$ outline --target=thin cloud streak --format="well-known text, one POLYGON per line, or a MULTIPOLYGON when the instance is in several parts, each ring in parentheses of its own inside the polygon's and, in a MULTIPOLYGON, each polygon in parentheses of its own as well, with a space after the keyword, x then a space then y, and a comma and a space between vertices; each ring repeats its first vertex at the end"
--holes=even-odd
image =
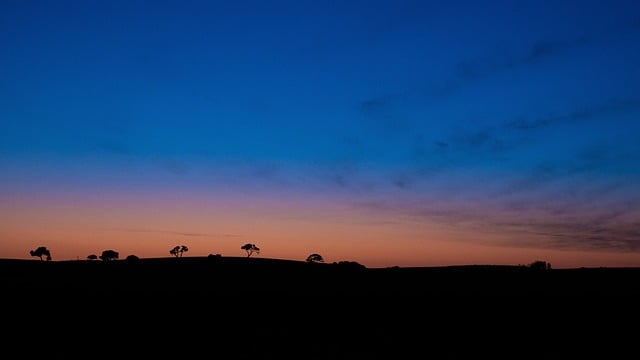
MULTIPOLYGON (((569 39, 540 39, 533 41, 525 53, 518 55, 505 55, 501 53, 494 53, 484 58, 471 58, 458 61, 448 79, 442 82, 400 91, 390 91, 361 101, 359 105, 363 112, 370 115, 378 115, 384 109, 389 117, 393 104, 412 98, 424 102, 444 99, 453 95, 476 82, 509 71, 515 71, 543 60, 568 53, 575 49, 596 46, 607 46, 613 40, 629 35, 635 35, 640 29, 640 19, 635 19, 616 26, 612 26, 597 34, 586 34, 569 39)), ((517 128, 534 128, 545 125, 544 120, 539 123, 522 121, 511 124, 517 128)), ((575 113, 576 117, 591 116, 591 114, 575 113)))
POLYGON ((208 233, 187 232, 167 230, 155 229, 146 229, 124 228, 114 228, 110 231, 124 232, 135 233, 158 233, 175 235, 189 237, 213 237, 217 238, 224 237, 240 237, 243 235, 233 234, 228 234, 220 233, 222 234, 208 233))
MULTIPOLYGON (((600 184, 583 184, 578 186, 570 179, 557 179, 553 186, 539 187, 528 186, 529 190, 514 194, 512 190, 507 191, 487 192, 477 185, 463 191, 449 198, 437 188, 419 198, 382 197, 353 201, 352 207, 378 214, 386 214, 407 223, 436 224, 480 234, 512 234, 512 239, 508 242, 495 241, 500 246, 566 250, 599 250, 619 252, 635 252, 640 250, 640 223, 635 219, 640 213, 640 192, 634 190, 634 181, 623 183, 610 180, 600 184), (636 194, 631 199, 628 194, 636 194)), ((499 188, 511 183, 505 180, 502 185, 494 186, 499 188)), ((541 181, 540 186, 547 184, 541 181)))
POLYGON ((578 122, 594 118, 603 118, 609 115, 619 115, 640 110, 640 99, 632 98, 627 99, 616 99, 608 101, 596 106, 587 106, 562 115, 552 116, 531 120, 520 118, 503 124, 503 128, 510 130, 528 131, 532 130, 536 130, 564 123, 578 122))

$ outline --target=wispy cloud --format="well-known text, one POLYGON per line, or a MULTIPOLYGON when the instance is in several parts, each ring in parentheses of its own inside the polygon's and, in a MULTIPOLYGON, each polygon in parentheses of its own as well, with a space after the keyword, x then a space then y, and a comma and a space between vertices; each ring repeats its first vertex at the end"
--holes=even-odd
MULTIPOLYGON (((640 28, 640 19, 636 18, 630 21, 623 21, 616 26, 611 26, 597 33, 592 33, 585 31, 582 35, 553 38, 542 38, 534 40, 522 51, 513 53, 507 53, 486 48, 485 56, 460 59, 454 66, 448 78, 443 81, 431 81, 427 84, 402 91, 391 91, 382 95, 362 101, 359 105, 375 108, 380 104, 394 103, 401 99, 413 98, 425 102, 443 99, 453 95, 476 82, 509 71, 514 71, 527 66, 562 55, 569 54, 573 51, 594 46, 608 46, 612 40, 627 36, 636 36, 640 28)), ((521 121, 514 122, 512 126, 524 128, 540 126, 546 124, 534 122, 521 121)), ((578 117, 590 114, 574 114, 578 117)))
POLYGON ((130 228, 112 228, 111 231, 123 232, 134 233, 155 233, 168 234, 187 237, 241 237, 242 235, 235 234, 221 233, 210 233, 190 232, 169 230, 157 229, 130 228))
POLYGON ((624 99, 612 99, 597 105, 583 107, 564 114, 552 115, 530 120, 521 117, 503 124, 503 128, 508 130, 529 131, 536 130, 564 123, 568 123, 584 121, 590 119, 603 117, 609 115, 618 115, 640 110, 640 98, 628 98, 624 99))
POLYGON ((516 241, 510 245, 573 250, 602 250, 632 252, 640 250, 640 222, 618 221, 622 215, 621 211, 609 214, 588 216, 571 219, 561 218, 557 220, 542 221, 538 219, 503 224, 497 223, 492 225, 498 228, 502 225, 507 226, 515 233, 521 233, 535 235, 519 245, 516 241))
MULTIPOLYGON (((602 181, 583 180, 578 184, 570 178, 555 178, 557 170, 552 167, 542 167, 536 170, 541 179, 532 174, 529 183, 519 182, 521 192, 488 192, 482 178, 477 179, 477 184, 448 193, 441 188, 426 189, 423 193, 404 197, 393 196, 359 200, 352 203, 356 208, 378 214, 383 214, 408 223, 437 224, 490 236, 478 236, 486 239, 497 234, 496 239, 504 239, 507 234, 510 241, 499 240, 491 241, 496 245, 511 247, 546 248, 581 250, 597 250, 631 252, 640 250, 640 223, 637 219, 640 214, 640 192, 636 189, 637 183, 633 181, 606 180, 602 181)), ((509 185, 510 181, 503 181, 497 188, 509 185)))
POLYGON ((567 53, 577 48, 599 45, 607 46, 613 39, 636 34, 640 28, 640 18, 636 18, 629 21, 623 21, 614 26, 609 27, 597 33, 585 31, 582 35, 573 37, 549 39, 536 39, 529 47, 528 51, 519 55, 504 55, 500 53, 496 53, 489 55, 485 58, 466 59, 457 64, 454 77, 461 81, 469 81, 490 76, 505 71, 513 70, 542 60, 567 53))
POLYGON ((530 47, 528 52, 518 56, 507 56, 494 54, 484 59, 469 59, 459 62, 456 67, 454 75, 458 81, 469 81, 493 75, 508 70, 512 70, 525 65, 533 63, 539 60, 557 55, 570 50, 575 47, 589 44, 591 40, 585 37, 581 37, 573 40, 536 40, 530 47))

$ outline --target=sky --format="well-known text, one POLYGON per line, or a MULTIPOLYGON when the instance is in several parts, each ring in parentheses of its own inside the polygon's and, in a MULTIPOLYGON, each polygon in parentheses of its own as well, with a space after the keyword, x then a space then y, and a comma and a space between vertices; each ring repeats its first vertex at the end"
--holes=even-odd
POLYGON ((369 267, 486 264, 527 264, 540 259, 558 268, 640 266, 640 40, 640 2, 636 1, 278 1, 36 1, 3 0, 0 11, 0 258, 34 259, 28 252, 41 245, 49 248, 54 260, 82 259, 112 248, 122 256, 167 257, 174 245, 188 246, 185 256, 247 256, 241 246, 250 242, 261 248, 260 257, 303 260, 311 253, 320 253, 326 262, 355 261, 369 267))

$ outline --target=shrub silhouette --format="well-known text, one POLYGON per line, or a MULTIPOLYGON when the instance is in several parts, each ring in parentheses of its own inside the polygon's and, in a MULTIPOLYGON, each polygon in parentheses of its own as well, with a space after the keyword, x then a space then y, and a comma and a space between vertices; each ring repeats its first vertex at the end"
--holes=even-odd
POLYGON ((101 256, 99 256, 100 259, 104 261, 111 261, 119 258, 119 253, 113 250, 107 250, 103 251, 101 256))
POLYGON ((131 254, 133 255, 128 255, 126 258, 127 261, 138 261, 139 259, 139 257, 135 255, 131 254))
POLYGON ((49 261, 52 259, 50 251, 44 246, 41 246, 36 249, 30 251, 30 255, 39 257, 41 261, 43 260, 43 256, 46 256, 46 260, 49 261))
POLYGON ((94 254, 91 254, 87 256, 87 259, 90 260, 97 260, 98 258, 98 256, 94 254))
POLYGON ((551 264, 545 261, 539 260, 537 260, 528 265, 531 269, 540 270, 546 270, 551 269, 551 264))
POLYGON ((247 257, 250 257, 254 252, 259 254, 260 250, 255 244, 248 243, 241 246, 241 249, 246 251, 247 253, 247 257))
POLYGON ((168 252, 170 253, 170 254, 175 256, 176 257, 182 257, 183 253, 188 251, 188 247, 184 245, 180 245, 182 246, 176 246, 168 252))
POLYGON ((314 262, 312 263, 320 262, 324 262, 324 261, 323 257, 320 254, 314 253, 308 256, 306 260, 308 262, 314 262))

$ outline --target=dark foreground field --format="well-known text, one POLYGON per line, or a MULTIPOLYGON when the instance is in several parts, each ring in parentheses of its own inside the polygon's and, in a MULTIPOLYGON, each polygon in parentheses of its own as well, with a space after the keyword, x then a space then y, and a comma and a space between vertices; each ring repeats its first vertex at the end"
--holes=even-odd
POLYGON ((321 264, 272 259, 224 257, 220 258, 175 258, 103 261, 74 261, 0 260, 4 315, 4 347, 8 353, 60 358, 82 357, 139 358, 275 359, 284 358, 315 359, 468 359, 472 358, 545 359, 591 357, 612 359, 637 358, 638 328, 640 324, 640 268, 624 269, 612 268, 537 270, 520 266, 462 266, 458 267, 366 269, 355 263, 321 264))

